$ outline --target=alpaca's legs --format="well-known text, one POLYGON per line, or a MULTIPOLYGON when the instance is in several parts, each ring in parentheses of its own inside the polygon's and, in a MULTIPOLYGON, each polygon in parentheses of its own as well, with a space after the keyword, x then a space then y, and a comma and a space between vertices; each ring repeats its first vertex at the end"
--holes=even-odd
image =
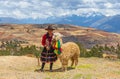
POLYGON ((66 65, 62 65, 62 71, 66 71, 67 70, 66 67, 67 69, 66 65))
POLYGON ((68 60, 66 60, 65 67, 65 71, 67 71, 68 64, 68 60))
POLYGON ((62 67, 63 72, 65 69, 63 64, 62 67))
POLYGON ((68 64, 68 60, 66 60, 62 62, 62 69, 63 71, 67 71, 68 64))
POLYGON ((63 61, 61 58, 60 60, 62 67, 63 72, 65 70, 64 66, 63 61))
POLYGON ((71 57, 72 64, 71 62, 71 67, 72 67, 74 63, 74 59, 72 58, 71 57))
POLYGON ((67 71, 67 65, 65 65, 65 71, 67 71))
POLYGON ((63 65, 62 68, 63 71, 67 71, 67 65, 63 65))
POLYGON ((78 62, 78 58, 76 58, 75 61, 75 68, 77 66, 78 62))

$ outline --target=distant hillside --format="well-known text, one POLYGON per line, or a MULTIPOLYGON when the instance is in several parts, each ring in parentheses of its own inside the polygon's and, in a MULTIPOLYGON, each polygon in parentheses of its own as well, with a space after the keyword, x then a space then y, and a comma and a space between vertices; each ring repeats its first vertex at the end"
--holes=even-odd
POLYGON ((72 16, 60 17, 62 18, 58 17, 54 18, 40 19, 34 19, 30 18, 26 19, 19 19, 7 17, 0 17, 0 23, 3 24, 7 24, 5 23, 10 24, 14 23, 17 24, 45 24, 43 23, 47 24, 45 23, 58 24, 68 24, 82 26, 87 27, 91 27, 95 28, 99 30, 102 30, 110 32, 120 33, 119 27, 120 23, 120 15, 110 16, 107 17, 101 14, 97 13, 94 14, 94 13, 90 16, 86 16, 88 15, 83 16, 71 15, 72 16))
POLYGON ((106 31, 113 32, 120 33, 120 15, 115 15, 117 16, 106 17, 97 21, 90 25, 90 26, 94 28, 99 29, 106 31))
POLYGON ((14 18, 6 17, 0 17, 0 22, 1 24, 4 23, 2 24, 7 23, 19 23, 20 21, 14 18))
MULTIPOLYGON (((116 46, 119 42, 120 44, 120 35, 115 33, 111 33, 99 30, 93 29, 95 28, 90 28, 78 26, 65 24, 53 24, 56 28, 55 32, 59 32, 64 35, 63 40, 63 42, 73 41, 75 42, 79 42, 85 46, 86 48, 90 48, 95 45, 97 44, 100 45, 104 45, 106 44, 110 46, 116 46)), ((44 33, 45 33, 47 32, 43 29, 48 25, 46 24, 1 24, 0 27, 0 41, 1 41, 18 40, 28 42, 27 45, 34 45, 32 44, 39 46, 41 46, 41 38, 44 33)))
POLYGON ((86 17, 79 16, 75 15, 71 15, 73 16, 69 16, 61 18, 59 21, 55 22, 55 23, 62 24, 70 24, 77 25, 81 26, 88 27, 93 23, 105 17, 105 16, 101 15, 89 16, 88 18, 86 14, 86 17))

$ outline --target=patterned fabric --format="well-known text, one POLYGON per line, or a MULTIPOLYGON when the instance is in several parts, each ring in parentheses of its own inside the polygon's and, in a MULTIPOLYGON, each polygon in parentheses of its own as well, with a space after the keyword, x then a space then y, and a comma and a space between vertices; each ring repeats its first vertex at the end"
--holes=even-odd
POLYGON ((54 53, 58 55, 59 53, 60 55, 62 51, 61 48, 60 40, 57 40, 54 45, 54 53))
POLYGON ((53 50, 52 46, 48 52, 45 47, 44 48, 41 54, 41 61, 44 62, 50 62, 51 63, 56 61, 57 59, 57 57, 55 53, 54 52, 54 48, 53 50))
POLYGON ((56 61, 57 59, 57 57, 55 53, 54 54, 54 50, 51 44, 52 37, 51 36, 50 38, 48 33, 44 35, 42 39, 42 42, 43 46, 47 45, 46 42, 47 44, 46 40, 48 40, 50 49, 49 52, 46 48, 45 46, 42 52, 40 57, 41 61, 42 62, 47 63, 45 62, 50 62, 51 63, 56 61))

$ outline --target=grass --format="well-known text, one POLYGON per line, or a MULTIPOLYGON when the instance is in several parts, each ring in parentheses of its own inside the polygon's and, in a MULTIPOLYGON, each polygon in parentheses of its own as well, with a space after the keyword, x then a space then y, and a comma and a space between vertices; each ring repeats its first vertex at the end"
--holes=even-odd
POLYGON ((77 66, 77 69, 93 69, 95 67, 91 64, 85 64, 77 66))
MULTIPOLYGON (((68 67, 68 71, 64 72, 63 73, 60 69, 61 65, 60 61, 56 61, 58 62, 54 63, 53 70, 55 72, 49 72, 49 68, 50 64, 49 63, 45 65, 45 72, 34 72, 34 70, 36 70, 40 68, 41 66, 42 65, 38 66, 37 67, 37 62, 35 58, 26 57, 20 56, 15 56, 17 57, 10 56, 12 57, 0 57, 0 62, 3 62, 1 63, 0 64, 0 77, 5 77, 7 79, 9 78, 5 76, 7 75, 2 75, 5 74, 6 74, 12 77, 13 75, 18 76, 19 76, 20 79, 21 77, 21 76, 25 79, 27 78, 25 77, 29 77, 26 79, 32 79, 34 78, 35 79, 39 78, 44 79, 106 79, 106 76, 108 76, 108 78, 115 79, 113 78, 119 79, 120 77, 120 71, 119 71, 120 69, 119 64, 120 66, 120 61, 114 61, 116 62, 100 59, 102 58, 82 58, 78 59, 80 60, 75 70, 74 67, 70 68, 71 67, 68 67), (8 61, 9 62, 16 65, 9 65, 8 61), (13 62, 13 60, 19 61, 17 62, 13 62), (17 72, 15 73, 12 72, 17 72), (34 77, 32 78, 30 77, 34 77), (22 64, 19 64, 20 63, 22 64)), ((13 79, 15 78, 10 78, 13 79)))
POLYGON ((73 79, 79 79, 84 75, 80 74, 78 74, 74 76, 73 79))
POLYGON ((48 78, 44 78, 47 79, 52 79, 50 78, 46 77, 48 78))
POLYGON ((116 74, 120 75, 120 71, 115 71, 116 74))
POLYGON ((72 79, 81 79, 79 78, 86 79, 92 79, 92 75, 90 74, 82 75, 84 74, 79 74, 75 75, 72 79))
POLYGON ((92 75, 90 74, 86 74, 88 75, 84 78, 87 79, 92 79, 92 75))

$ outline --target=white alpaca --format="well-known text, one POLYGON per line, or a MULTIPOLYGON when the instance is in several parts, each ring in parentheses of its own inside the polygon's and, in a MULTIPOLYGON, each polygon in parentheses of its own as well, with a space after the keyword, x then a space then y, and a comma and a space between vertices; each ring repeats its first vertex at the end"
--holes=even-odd
MULTIPOLYGON (((63 42, 61 46, 62 50, 62 52, 59 56, 58 54, 58 58, 60 59, 62 65, 62 69, 66 71, 68 66, 68 61, 71 60, 72 61, 71 65, 72 67, 74 63, 76 67, 77 63, 78 65, 78 59, 80 55, 80 51, 79 47, 76 43, 72 42, 69 42, 65 43, 63 45, 63 42)), ((58 33, 56 34, 54 34, 53 39, 54 40, 62 40, 61 37, 62 36, 64 36, 58 33)))

